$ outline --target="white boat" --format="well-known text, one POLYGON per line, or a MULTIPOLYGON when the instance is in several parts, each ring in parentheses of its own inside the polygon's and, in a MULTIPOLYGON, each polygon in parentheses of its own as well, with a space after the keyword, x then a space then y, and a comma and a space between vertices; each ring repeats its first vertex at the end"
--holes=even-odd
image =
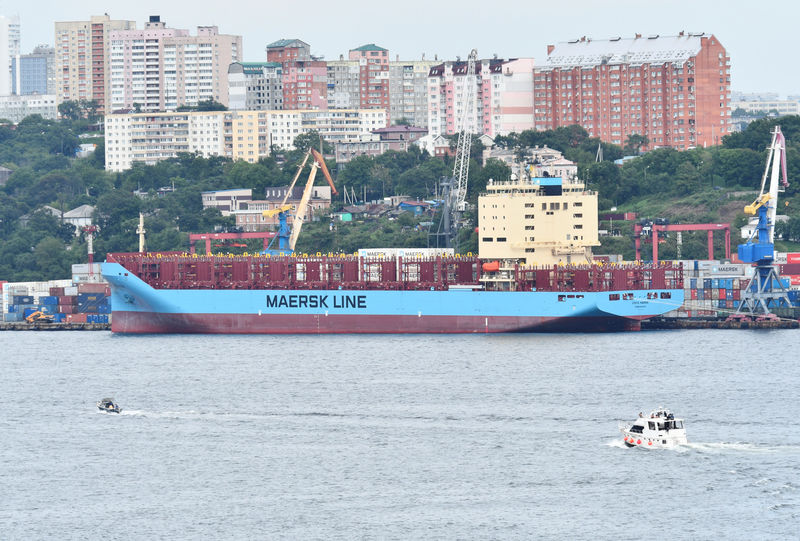
POLYGON ((620 429, 624 438, 624 442, 627 447, 662 448, 669 448, 688 443, 683 419, 676 418, 672 412, 663 407, 659 407, 647 416, 640 413, 638 419, 631 424, 621 425, 620 429))

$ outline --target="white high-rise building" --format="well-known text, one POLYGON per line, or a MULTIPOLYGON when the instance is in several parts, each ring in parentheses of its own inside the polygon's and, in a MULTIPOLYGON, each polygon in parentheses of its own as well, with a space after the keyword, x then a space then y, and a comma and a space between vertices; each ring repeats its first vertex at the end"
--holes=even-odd
POLYGON ((0 69, 0 95, 8 95, 12 93, 11 72, 11 58, 20 54, 20 24, 18 16, 8 16, 0 15, 0 62, 2 62, 0 69))

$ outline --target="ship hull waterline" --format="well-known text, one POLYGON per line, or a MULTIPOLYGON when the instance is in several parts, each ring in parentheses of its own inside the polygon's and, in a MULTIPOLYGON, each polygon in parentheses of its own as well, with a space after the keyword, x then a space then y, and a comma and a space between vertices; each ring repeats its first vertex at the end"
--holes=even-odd
POLYGON ((114 312, 111 331, 119 333, 253 334, 448 334, 473 333, 580 332, 640 331, 640 319, 634 318, 600 317, 486 317, 464 316, 374 316, 302 314, 298 315, 248 314, 172 314, 145 312, 114 312))

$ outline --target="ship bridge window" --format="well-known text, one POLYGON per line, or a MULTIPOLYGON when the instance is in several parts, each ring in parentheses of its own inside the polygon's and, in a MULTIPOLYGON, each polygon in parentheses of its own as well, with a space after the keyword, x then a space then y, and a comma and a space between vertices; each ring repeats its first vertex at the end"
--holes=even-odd
POLYGON ((670 299, 671 297, 671 293, 669 292, 661 292, 660 294, 660 298, 663 299, 670 299))
POLYGON ((558 295, 558 302, 565 302, 566 300, 566 295, 558 295))
POLYGON ((642 433, 644 427, 641 425, 632 425, 629 431, 635 433, 642 433))
POLYGON ((484 242, 493 242, 493 238, 489 237, 483 237, 482 240, 484 242))
MULTIPOLYGON (((654 430, 656 429, 656 425, 654 422, 650 421, 648 423, 648 427, 650 430, 654 430)), ((661 429, 660 427, 659 429, 661 429)))
POLYGON ((498 237, 497 240, 497 242, 506 242, 507 240, 507 238, 503 237, 498 237))
POLYGON ((611 301, 615 301, 620 300, 620 295, 618 294, 609 294, 609 300, 611 301))
POLYGON ((622 296, 623 300, 632 300, 634 297, 633 293, 624 293, 622 296))

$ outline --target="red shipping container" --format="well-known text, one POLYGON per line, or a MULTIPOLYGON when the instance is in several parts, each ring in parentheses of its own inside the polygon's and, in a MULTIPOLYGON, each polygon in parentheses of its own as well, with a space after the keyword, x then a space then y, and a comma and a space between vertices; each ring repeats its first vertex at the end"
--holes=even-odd
POLYGON ((78 288, 78 293, 105 293, 108 286, 104 283, 82 283, 77 286, 78 288))
POLYGON ((73 305, 77 304, 77 296, 59 296, 58 304, 61 305, 73 305))
POLYGON ((800 263, 800 253, 787 253, 787 263, 800 263))
POLYGON ((68 322, 81 323, 85 323, 87 318, 85 313, 77 313, 75 314, 67 314, 66 317, 66 321, 68 322))
POLYGON ((69 304, 71 305, 59 305, 58 308, 59 313, 67 314, 71 314, 77 311, 76 306, 69 304))
POLYGON ((111 292, 110 287, 106 287, 104 293, 104 294, 106 297, 110 297, 111 296, 111 292))
POLYGON ((59 296, 59 297, 64 295, 64 289, 66 288, 60 287, 53 287, 49 288, 49 295, 52 296, 59 296))
POLYGON ((735 300, 739 300, 740 298, 740 290, 736 289, 734 290, 733 291, 733 299, 735 300))
POLYGON ((791 275, 787 277, 790 279, 790 284, 793 285, 800 285, 800 275, 791 275))
POLYGON ((696 300, 697 298, 697 291, 696 289, 692 289, 691 292, 691 299, 696 300))

